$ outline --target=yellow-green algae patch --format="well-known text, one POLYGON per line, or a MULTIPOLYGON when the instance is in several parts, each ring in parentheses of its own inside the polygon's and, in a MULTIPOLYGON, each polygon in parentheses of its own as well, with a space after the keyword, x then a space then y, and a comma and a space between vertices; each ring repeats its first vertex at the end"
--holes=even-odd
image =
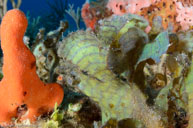
POLYGON ((107 68, 106 61, 108 49, 102 46, 102 43, 104 43, 93 34, 89 32, 82 31, 78 31, 69 35, 63 42, 58 51, 58 55, 65 60, 71 61, 71 62, 79 67, 80 73, 81 82, 78 87, 87 95, 93 99, 98 103, 101 108, 102 112, 102 119, 103 123, 107 121, 112 118, 119 120, 127 118, 133 118, 140 119, 146 126, 150 128, 155 126, 160 128, 164 126, 161 120, 161 116, 151 108, 147 106, 145 102, 146 98, 137 87, 134 83, 131 87, 125 82, 118 78, 107 68))

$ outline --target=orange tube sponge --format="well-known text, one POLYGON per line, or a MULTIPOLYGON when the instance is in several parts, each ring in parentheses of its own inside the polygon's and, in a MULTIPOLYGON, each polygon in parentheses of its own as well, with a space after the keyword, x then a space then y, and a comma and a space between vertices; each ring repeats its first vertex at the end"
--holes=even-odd
POLYGON ((12 10, 7 12, 2 21, 1 26, 1 44, 4 56, 3 61, 4 62, 3 67, 3 72, 4 76, 0 84, 0 124, 5 126, 5 123, 11 123, 11 120, 13 117, 18 118, 21 120, 28 119, 35 121, 37 117, 53 109, 56 102, 59 104, 61 103, 64 95, 63 88, 59 85, 55 83, 50 84, 46 84, 42 82, 39 78, 36 73, 36 64, 34 55, 30 51, 23 42, 23 37, 27 27, 27 20, 23 12, 22 12, 17 9, 12 10), (25 109, 25 114, 21 112, 25 109))

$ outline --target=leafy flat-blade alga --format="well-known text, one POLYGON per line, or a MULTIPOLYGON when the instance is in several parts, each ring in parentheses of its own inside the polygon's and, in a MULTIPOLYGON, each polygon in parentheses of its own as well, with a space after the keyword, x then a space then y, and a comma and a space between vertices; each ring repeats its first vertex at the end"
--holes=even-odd
POLYGON ((134 118, 142 120, 142 121, 146 127, 163 127, 163 123, 162 123, 160 115, 152 109, 146 105, 145 101, 145 97, 137 87, 134 83, 130 85, 118 78, 107 68, 106 64, 107 50, 101 46, 102 41, 93 34, 89 32, 80 31, 73 33, 66 38, 63 42, 58 51, 59 56, 65 60, 68 60, 79 67, 80 73, 81 82, 78 87, 87 95, 92 98, 98 103, 101 108, 102 112, 102 119, 103 123, 111 118, 115 118, 119 120, 126 118, 134 118), (152 120, 156 120, 153 123, 152 120))
MULTIPOLYGON (((124 68, 125 73, 131 68, 125 69, 118 60, 123 60, 126 64, 131 63, 133 54, 137 54, 138 57, 136 63, 132 63, 132 66, 139 67, 140 64, 147 63, 148 59, 154 60, 153 64, 159 64, 160 58, 163 54, 173 57, 175 60, 175 55, 182 55, 177 50, 168 52, 168 48, 172 45, 170 37, 170 33, 166 31, 160 32, 155 35, 155 39, 147 39, 152 36, 144 32, 144 28, 148 26, 145 21, 135 17, 130 19, 126 17, 127 20, 119 19, 122 25, 119 25, 119 21, 116 20, 116 18, 112 19, 113 22, 107 21, 101 21, 100 24, 102 24, 95 33, 88 31, 79 31, 69 34, 68 37, 63 40, 59 47, 58 52, 59 57, 64 61, 69 61, 76 66, 79 71, 79 75, 81 80, 79 87, 82 91, 91 98, 98 103, 102 111, 102 120, 103 124, 110 119, 115 119, 119 120, 127 118, 140 120, 147 128, 164 128, 170 125, 167 119, 167 115, 165 112, 171 109, 162 110, 158 108, 167 108, 167 100, 170 89, 174 86, 168 86, 169 81, 166 86, 160 89, 163 94, 164 89, 167 89, 164 93, 166 96, 164 101, 157 98, 154 100, 158 100, 165 103, 157 104, 151 106, 146 103, 147 97, 147 92, 143 92, 137 88, 142 85, 138 85, 128 78, 130 74, 126 75, 121 75, 116 72, 113 72, 112 68, 109 67, 114 66, 118 63, 118 68, 124 68), (139 35, 140 39, 145 40, 143 45, 138 45, 138 47, 144 46, 141 48, 142 52, 132 52, 132 55, 127 55, 130 57, 124 57, 128 54, 130 54, 129 48, 132 49, 129 42, 132 42, 134 38, 129 38, 132 37, 139 38, 134 34, 134 30, 139 35), (108 65, 112 60, 116 60, 111 64, 113 65, 108 65), (122 52, 121 54, 116 54, 118 50, 122 52), (115 54, 110 54, 110 51, 114 53, 115 54)), ((191 88, 187 91, 190 98, 189 103, 189 110, 191 114, 191 88)), ((144 83, 148 86, 149 83, 144 78, 144 83)), ((136 77, 139 78, 139 82, 141 77, 136 77)), ((187 86, 189 88, 192 86, 187 86)))

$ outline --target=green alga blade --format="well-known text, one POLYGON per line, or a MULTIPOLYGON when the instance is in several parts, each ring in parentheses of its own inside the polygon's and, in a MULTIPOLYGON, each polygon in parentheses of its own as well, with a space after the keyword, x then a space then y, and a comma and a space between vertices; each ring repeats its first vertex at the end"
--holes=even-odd
POLYGON ((101 39, 103 41, 108 44, 111 44, 115 37, 116 39, 118 32, 120 36, 121 35, 126 32, 129 27, 134 27, 134 26, 139 28, 143 30, 145 30, 145 29, 149 24, 147 20, 145 18, 138 15, 130 14, 126 14, 121 16, 118 15, 114 15, 108 18, 106 18, 102 20, 100 20, 96 30, 97 37, 101 39))
POLYGON ((78 67, 82 72, 81 74, 80 72, 81 82, 79 86, 79 87, 84 93, 98 102, 102 110, 102 117, 103 122, 105 122, 109 119, 111 118, 122 119, 130 117, 132 112, 131 105, 131 95, 130 90, 131 92, 129 85, 128 85, 115 77, 115 76, 111 71, 107 69, 106 62, 107 51, 101 48, 100 47, 100 40, 98 40, 93 34, 86 32, 80 31, 70 35, 70 37, 65 39, 63 42, 64 46, 62 44, 58 51, 59 56, 60 56, 67 59, 68 60, 72 61, 72 63, 78 66, 78 67))
POLYGON ((149 125, 161 128, 162 124, 160 120, 160 116, 145 104, 146 99, 141 91, 137 87, 136 85, 133 85, 132 88, 125 82, 115 76, 106 66, 107 50, 102 47, 101 46, 102 41, 96 38, 94 34, 87 32, 81 31, 77 31, 79 32, 73 33, 66 38, 65 38, 59 48, 58 53, 60 57, 70 61, 74 64, 79 68, 80 72, 81 83, 79 84, 79 88, 87 95, 96 101, 99 105, 102 111, 102 121, 103 123, 112 118, 119 120, 126 118, 136 118, 143 121, 146 126, 150 126, 149 125), (153 124, 151 120, 154 120, 153 124))
POLYGON ((155 39, 154 41, 145 45, 141 55, 139 59, 138 60, 137 64, 138 64, 143 61, 150 58, 154 60, 156 63, 160 62, 160 57, 165 53, 166 53, 167 50, 169 46, 169 39, 168 32, 161 32, 155 39))
POLYGON ((190 71, 186 79, 185 80, 186 91, 188 94, 188 107, 189 113, 188 111, 189 121, 189 127, 187 128, 192 128, 193 124, 193 59, 192 62, 191 66, 190 71))

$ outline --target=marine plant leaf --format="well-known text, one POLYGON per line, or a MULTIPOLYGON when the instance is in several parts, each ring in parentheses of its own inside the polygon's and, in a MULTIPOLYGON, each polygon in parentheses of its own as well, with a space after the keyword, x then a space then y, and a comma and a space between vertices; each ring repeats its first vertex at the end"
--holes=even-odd
POLYGON ((160 58, 162 54, 166 53, 167 50, 169 46, 169 38, 168 33, 166 30, 165 32, 161 32, 155 39, 152 43, 149 43, 145 45, 141 55, 138 60, 137 64, 141 63, 140 62, 150 58, 154 60, 156 63, 160 62, 160 58))
POLYGON ((190 71, 186 79, 185 80, 186 92, 187 90, 188 96, 188 107, 189 113, 188 111, 189 119, 189 127, 187 128, 191 128, 193 125, 193 59, 192 62, 191 66, 190 71))
POLYGON ((58 55, 65 60, 70 60, 74 64, 78 66, 80 73, 81 82, 78 87, 87 95, 93 99, 98 103, 101 108, 102 112, 102 120, 103 124, 108 120, 114 118, 118 120, 129 118, 135 118, 140 120, 144 123, 147 128, 162 128, 163 126, 162 122, 159 115, 146 105, 145 101, 145 97, 137 87, 135 84, 131 87, 125 82, 115 76, 106 66, 107 50, 101 46, 103 42, 97 38, 94 34, 87 32, 81 31, 73 33, 63 40, 62 44, 60 46, 58 51, 58 55), (154 122, 151 121, 154 120, 154 122))
POLYGON ((114 74, 106 68, 106 56, 107 52, 103 49, 100 49, 100 42, 94 35, 87 32, 80 31, 70 35, 70 37, 63 40, 63 44, 65 44, 66 45, 60 47, 58 51, 59 56, 60 56, 67 59, 67 60, 71 60, 73 64, 77 65, 82 73, 80 73, 81 81, 79 88, 86 94, 91 97, 96 101, 98 102, 102 110, 102 114, 103 122, 105 122, 112 117, 118 119, 123 119, 123 118, 131 116, 132 110, 133 109, 125 109, 131 107, 131 103, 127 101, 131 101, 130 88, 127 84, 123 82, 116 78, 114 74), (122 93, 117 93, 117 89, 118 90, 122 93), (121 111, 126 110, 123 112, 121 111))
POLYGON ((116 38, 118 33, 121 35, 126 32, 129 27, 138 27, 143 30, 148 26, 148 22, 142 17, 137 15, 131 14, 126 14, 122 16, 114 15, 111 17, 110 18, 99 21, 99 24, 97 30, 97 37, 104 41, 105 43, 109 44, 116 38))

